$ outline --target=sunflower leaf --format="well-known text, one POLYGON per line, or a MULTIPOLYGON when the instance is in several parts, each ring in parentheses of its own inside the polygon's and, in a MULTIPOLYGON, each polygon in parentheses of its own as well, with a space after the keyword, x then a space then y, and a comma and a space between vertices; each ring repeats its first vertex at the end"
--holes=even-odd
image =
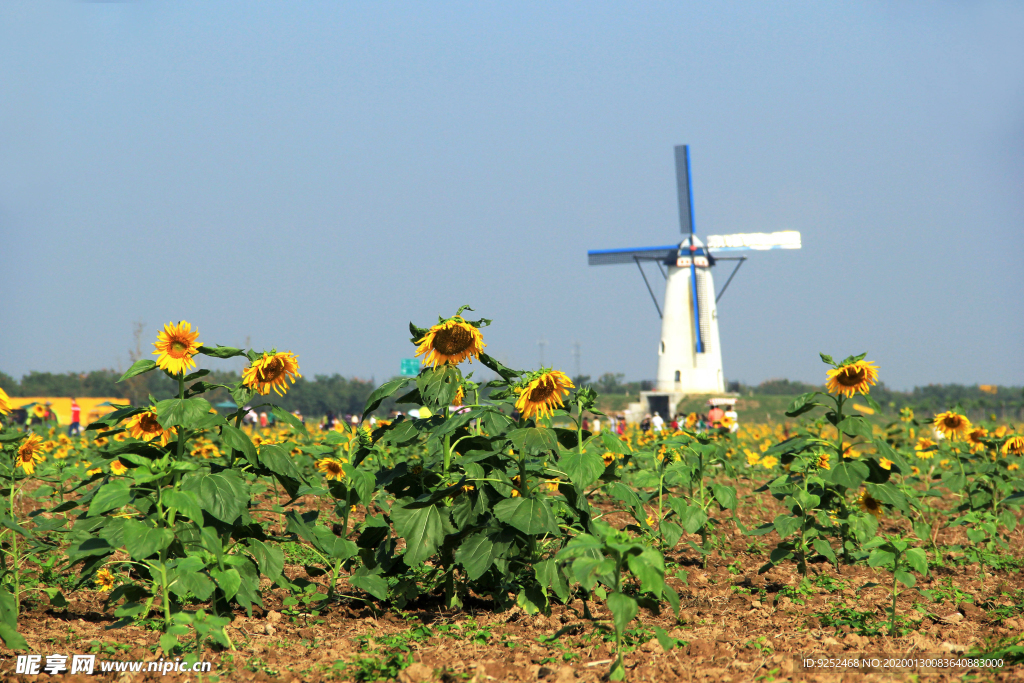
POLYGON ((524 374, 524 371, 514 370, 507 367, 492 357, 485 353, 481 353, 478 358, 485 366, 493 371, 506 380, 511 380, 524 374))
POLYGON ((412 567, 421 564, 435 553, 443 538, 443 525, 441 511, 437 505, 429 505, 425 507, 392 507, 391 516, 397 535, 406 540, 407 548, 404 558, 407 566, 412 567))
POLYGON ((158 402, 156 406, 157 419, 162 427, 166 429, 172 426, 191 427, 203 417, 208 414, 211 409, 210 403, 202 398, 179 399, 175 398, 158 402))
POLYGON ((198 348, 198 353, 209 356, 224 359, 239 356, 245 356, 246 352, 241 349, 217 345, 216 347, 210 347, 203 345, 198 348))
POLYGON ((425 335, 429 332, 429 328, 422 328, 417 326, 410 322, 409 325, 409 329, 412 336, 410 341, 414 344, 419 344, 425 335))
POLYGON ((363 414, 364 419, 372 412, 378 408, 383 401, 411 382, 413 378, 403 378, 392 380, 383 384, 372 392, 367 401, 363 414))
POLYGON ((118 383, 143 373, 148 372, 158 367, 155 361, 147 359, 142 359, 135 362, 117 381, 118 383))
POLYGON ((835 368, 835 362, 832 357, 832 356, 819 352, 819 355, 824 363, 831 365, 835 368))

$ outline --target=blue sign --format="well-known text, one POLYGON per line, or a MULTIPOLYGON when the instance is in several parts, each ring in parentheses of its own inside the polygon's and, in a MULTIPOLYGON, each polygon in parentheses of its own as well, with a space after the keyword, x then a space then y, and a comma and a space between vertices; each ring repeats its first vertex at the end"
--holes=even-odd
POLYGON ((420 362, 418 358, 402 358, 400 364, 400 376, 416 376, 419 374, 420 362))

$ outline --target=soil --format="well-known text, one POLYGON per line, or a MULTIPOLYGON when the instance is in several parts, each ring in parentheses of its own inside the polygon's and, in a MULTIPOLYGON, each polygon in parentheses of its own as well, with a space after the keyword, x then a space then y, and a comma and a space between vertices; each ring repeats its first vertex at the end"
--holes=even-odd
MULTIPOLYGON (((871 681, 1024 680, 1024 667, 893 670, 882 667, 823 670, 803 668, 806 658, 953 658, 1019 637, 1024 624, 1024 579, 1016 568, 989 570, 980 579, 978 567, 950 555, 913 589, 903 589, 897 600, 897 613, 909 622, 904 635, 889 638, 886 627, 892 575, 884 570, 817 563, 809 566, 810 591, 797 591, 801 578, 792 564, 758 573, 777 537, 743 537, 731 523, 723 525, 725 541, 704 566, 685 538, 667 556, 669 582, 683 598, 679 620, 665 607, 659 615, 644 609, 633 623, 626 662, 628 681, 871 681), (856 627, 828 625, 828 613, 852 609, 868 615, 869 627, 884 635, 861 635, 856 627), (666 652, 653 633, 657 625, 678 643, 666 652), (929 588, 948 592, 946 600, 933 601, 918 592, 929 588)), ((228 631, 238 651, 205 651, 213 670, 208 674, 143 672, 63 675, 66 681, 261 681, 398 680, 404 683, 468 681, 538 681, 566 683, 606 680, 615 649, 608 632, 610 613, 591 602, 589 619, 581 601, 553 606, 550 615, 529 616, 520 609, 493 612, 487 600, 469 600, 465 609, 449 613, 425 601, 402 610, 378 610, 356 600, 346 600, 318 616, 287 609, 283 601, 289 594, 266 583, 263 611, 255 607, 251 617, 238 608, 228 631)), ((104 593, 84 589, 66 596, 69 603, 62 612, 30 598, 23 606, 19 627, 35 654, 70 654, 95 653, 98 659, 153 660, 160 658, 159 632, 134 625, 108 630, 117 619, 103 607, 104 593)), ((760 507, 745 506, 738 515, 748 529, 774 517, 773 500, 760 507)), ((15 653, 0 646, 0 681, 30 681, 40 677, 15 675, 15 653)), ((903 520, 884 519, 878 533, 910 533, 903 520)), ((942 529, 938 545, 967 544, 957 529, 942 529)), ((287 576, 309 578, 300 564, 286 565, 287 576)), ((1013 535, 1012 548, 1022 548, 1024 534, 1019 526, 1013 535)), ((621 527, 629 520, 619 512, 606 517, 621 527)))

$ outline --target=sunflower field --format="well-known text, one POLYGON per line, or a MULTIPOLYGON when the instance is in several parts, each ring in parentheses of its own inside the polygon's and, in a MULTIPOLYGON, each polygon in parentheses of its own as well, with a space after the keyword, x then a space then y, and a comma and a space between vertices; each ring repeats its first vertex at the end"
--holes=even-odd
MULTIPOLYGON (((44 420, 0 430, 0 553, 0 670, 5 680, 34 677, 14 668, 18 654, 93 653, 102 659, 216 663, 208 674, 176 673, 190 680, 417 681, 492 680, 841 680, 843 673, 806 664, 824 658, 895 657, 906 666, 877 668, 878 675, 1011 678, 1024 658, 1024 587, 1020 506, 1024 501, 1022 426, 993 420, 973 424, 957 406, 930 416, 903 409, 889 420, 870 394, 881 370, 860 354, 837 361, 823 353, 825 387, 796 397, 783 424, 699 427, 695 416, 662 431, 585 430, 583 417, 603 419, 596 392, 555 369, 516 370, 485 352, 486 319, 469 320, 464 306, 453 317, 409 330, 423 367, 417 376, 389 381, 372 391, 359 424, 310 426, 274 403, 300 375, 296 354, 204 345, 188 322, 166 325, 154 344, 156 360, 138 360, 120 380, 156 371, 176 381, 177 397, 118 408, 73 437, 44 420), (249 362, 238 383, 215 385, 195 363, 195 355, 249 362), (204 394, 227 391, 239 409, 218 414, 204 394), (243 421, 249 408, 274 414, 274 426, 264 429, 243 421), (377 415, 385 401, 419 410, 389 421, 377 415)), ((11 410, 0 390, 0 414, 11 410)), ((143 672, 132 681, 163 677, 143 672)))

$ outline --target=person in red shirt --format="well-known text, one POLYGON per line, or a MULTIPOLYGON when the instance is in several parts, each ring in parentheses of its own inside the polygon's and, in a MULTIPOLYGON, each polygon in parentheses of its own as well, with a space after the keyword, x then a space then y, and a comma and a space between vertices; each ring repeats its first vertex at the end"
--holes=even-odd
POLYGON ((71 397, 71 422, 68 429, 68 437, 73 434, 77 436, 81 434, 80 417, 81 409, 75 398, 76 397, 71 397))
POLYGON ((714 405, 708 413, 708 421, 712 427, 719 427, 722 419, 725 415, 725 411, 714 405))

